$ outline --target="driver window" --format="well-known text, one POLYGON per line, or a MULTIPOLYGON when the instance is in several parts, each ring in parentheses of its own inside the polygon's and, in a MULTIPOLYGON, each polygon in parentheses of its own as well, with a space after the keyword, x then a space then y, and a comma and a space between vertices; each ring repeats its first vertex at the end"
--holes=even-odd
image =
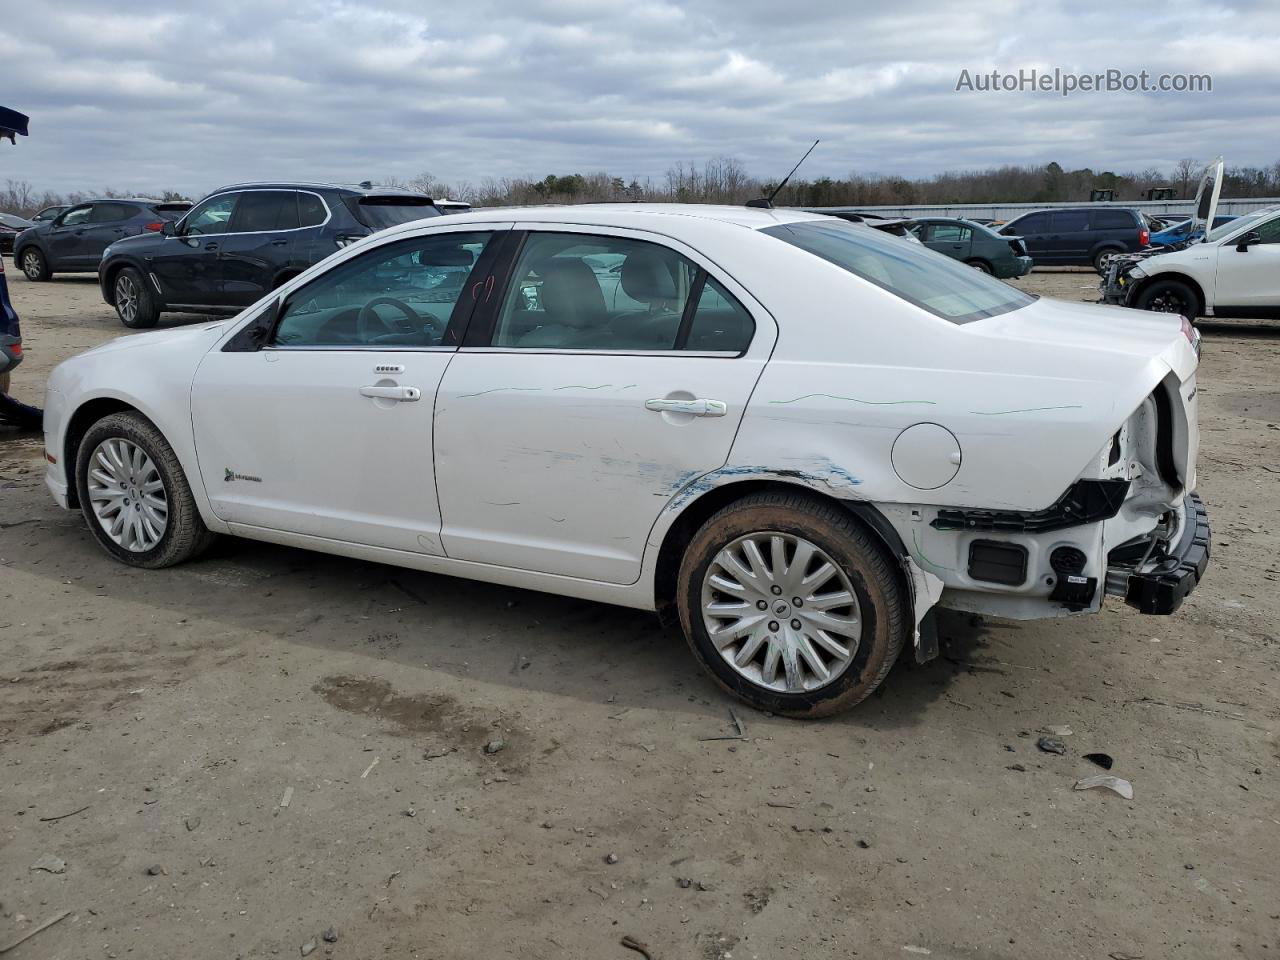
POLYGON ((292 294, 283 308, 272 344, 283 347, 371 347, 387 349, 439 346, 473 268, 490 237, 488 232, 450 232, 417 237, 381 246, 332 269, 292 294))
POLYGON ((1280 218, 1274 218, 1257 226, 1253 229, 1259 234, 1261 244, 1267 244, 1280 243, 1280 218))
POLYGON ((228 194, 205 201, 192 210, 183 223, 182 231, 183 235, 204 235, 225 233, 239 194, 228 194))
POLYGON ((74 209, 65 214, 59 224, 61 226, 70 226, 85 223, 89 217, 92 207, 86 206, 80 208, 74 209))

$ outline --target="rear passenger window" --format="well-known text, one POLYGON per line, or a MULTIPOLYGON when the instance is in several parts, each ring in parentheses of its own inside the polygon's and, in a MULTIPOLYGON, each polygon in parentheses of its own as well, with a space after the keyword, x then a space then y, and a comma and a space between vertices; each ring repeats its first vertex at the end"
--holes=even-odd
POLYGON ((492 346, 536 350, 619 351, 640 352, 682 350, 740 352, 750 340, 754 327, 749 314, 717 283, 691 261, 661 244, 615 237, 543 232, 529 234, 521 251, 493 333, 492 346))
POLYGON ((1115 229, 1136 228, 1137 225, 1132 214, 1119 210, 1098 210, 1093 212, 1093 223, 1095 229, 1115 229))
POLYGON ((88 219, 89 223, 105 223, 122 221, 137 213, 138 209, 133 206, 121 203, 95 203, 92 208, 88 219))
POLYGON ((1089 216, 1087 211, 1062 211, 1051 214, 1051 232, 1080 232, 1088 229, 1089 216))
POLYGON ((290 191, 255 190, 243 192, 231 219, 229 232, 240 233, 269 232, 296 228, 298 224, 296 194, 290 191))
POLYGON ((323 224, 328 216, 328 212, 320 197, 315 194, 300 191, 297 195, 298 215, 298 227, 311 227, 323 224))

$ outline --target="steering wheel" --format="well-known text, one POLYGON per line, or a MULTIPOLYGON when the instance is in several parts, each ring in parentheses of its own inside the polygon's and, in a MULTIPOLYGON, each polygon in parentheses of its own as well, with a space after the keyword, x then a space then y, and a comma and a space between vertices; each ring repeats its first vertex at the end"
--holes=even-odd
POLYGON ((411 333, 418 334, 422 332, 423 318, 409 305, 393 297, 383 296, 368 301, 359 311, 356 324, 358 338, 363 342, 369 342, 375 337, 389 334, 396 335, 411 333), (382 304, 394 307, 404 315, 404 319, 395 326, 380 316, 374 309, 382 304))

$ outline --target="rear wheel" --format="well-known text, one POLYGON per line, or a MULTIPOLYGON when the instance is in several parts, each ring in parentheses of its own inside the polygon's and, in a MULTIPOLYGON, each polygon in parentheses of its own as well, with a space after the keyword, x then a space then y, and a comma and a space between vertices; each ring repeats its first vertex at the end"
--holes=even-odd
POLYGON ((1199 300, 1192 288, 1184 282, 1173 280, 1156 280, 1144 288, 1135 300, 1135 306, 1141 309, 1178 314, 1193 320, 1199 315, 1199 300))
POLYGON ((906 605, 890 559, 852 515, 831 504, 803 494, 768 493, 749 496, 722 509, 704 524, 686 550, 679 576, 678 608, 682 626, 695 656, 722 687, 758 709, 795 717, 824 717, 855 706, 877 688, 894 664, 906 637, 906 605))
POLYGON ((1115 249, 1106 249, 1100 251, 1093 256, 1093 265, 1096 271, 1100 275, 1105 275, 1112 259, 1123 251, 1115 249))
POLYGON ((19 258, 21 268, 27 279, 34 282, 46 281, 52 276, 45 255, 37 247, 27 247, 22 252, 19 258))
POLYGON ((153 569, 170 566, 198 556, 208 548, 217 536, 205 527, 178 459, 156 426, 137 412, 123 412, 104 417, 87 430, 77 453, 76 478, 79 502, 92 534, 109 554, 127 564, 153 569))
POLYGON ((141 273, 133 267, 125 267, 117 274, 113 284, 116 310, 121 321, 125 326, 134 329, 142 329, 154 327, 158 322, 160 314, 154 293, 146 285, 141 273))

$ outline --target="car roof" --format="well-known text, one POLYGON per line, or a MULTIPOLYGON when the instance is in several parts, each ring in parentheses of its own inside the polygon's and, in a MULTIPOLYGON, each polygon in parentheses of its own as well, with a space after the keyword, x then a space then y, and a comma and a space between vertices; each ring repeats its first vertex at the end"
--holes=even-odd
POLYGON ((755 230, 794 222, 835 220, 840 219, 787 208, 750 208, 743 206, 665 203, 638 203, 613 203, 482 208, 448 216, 448 223, 490 222, 496 219, 513 219, 524 222, 555 223, 660 229, 671 224, 676 218, 733 225, 755 230))
POLYGON ((209 192, 209 196, 232 190, 247 189, 320 189, 353 195, 401 196, 422 197, 428 196, 420 192, 398 188, 384 188, 373 185, 366 187, 359 184, 350 184, 304 181, 252 181, 225 185, 209 192))

